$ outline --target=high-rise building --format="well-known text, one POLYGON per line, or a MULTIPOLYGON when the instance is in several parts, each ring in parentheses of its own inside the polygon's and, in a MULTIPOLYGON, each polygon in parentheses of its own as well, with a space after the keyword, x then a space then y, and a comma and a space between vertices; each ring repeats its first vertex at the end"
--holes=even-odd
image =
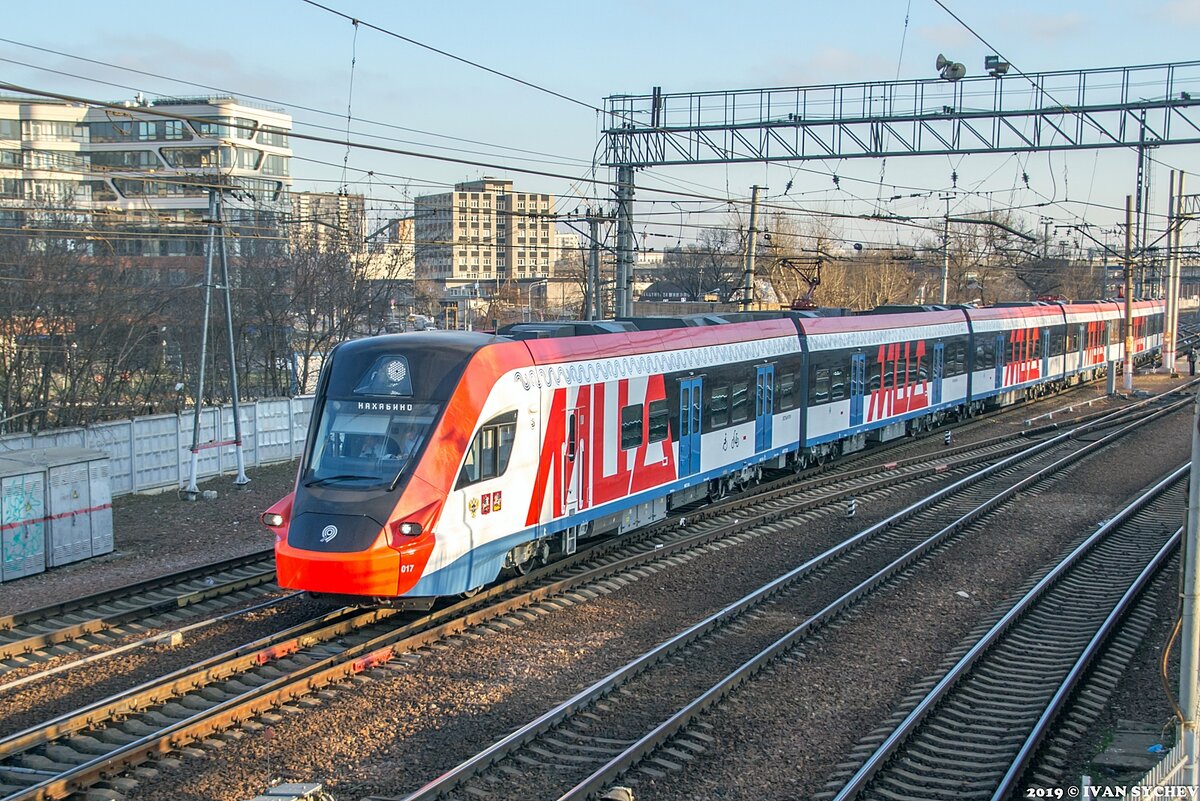
POLYGON ((293 192, 291 196, 292 216, 289 222, 291 235, 309 241, 323 249, 336 249, 348 253, 359 253, 366 250, 366 212, 365 197, 361 194, 293 192))
POLYGON ((291 117, 282 111, 231 97, 145 99, 140 96, 117 107, 97 107, 60 101, 0 98, 0 227, 19 225, 32 216, 68 215, 90 231, 86 241, 96 255, 155 258, 202 255, 210 188, 223 186, 229 249, 233 255, 252 255, 278 245, 280 215, 287 210, 287 195, 291 182, 289 136, 291 117))
POLYGON ((485 178, 479 181, 456 184, 452 192, 417 197, 414 202, 414 234, 416 275, 438 282, 447 298, 489 297, 510 281, 522 284, 552 278, 558 250, 553 217, 554 196, 544 194, 515 192, 511 180, 485 178))

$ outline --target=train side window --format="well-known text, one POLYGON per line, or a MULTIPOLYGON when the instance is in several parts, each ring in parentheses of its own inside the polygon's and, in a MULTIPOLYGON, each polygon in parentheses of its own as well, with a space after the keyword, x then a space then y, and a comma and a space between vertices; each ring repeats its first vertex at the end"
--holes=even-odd
POLYGON ((738 382, 733 385, 731 423, 738 423, 743 422, 749 418, 749 382, 738 382))
POLYGON ((710 430, 726 426, 729 421, 729 410, 728 405, 729 387, 728 383, 711 386, 710 409, 710 430))
POLYGON ((649 403, 648 424, 648 442, 653 443, 662 441, 667 439, 669 431, 669 411, 667 402, 663 400, 656 400, 649 403))
POLYGON ((513 411, 492 418, 479 430, 469 446, 456 488, 461 488, 477 482, 497 477, 504 473, 509 463, 516 430, 517 412, 513 411))
POLYGON ((980 342, 976 347, 975 362, 974 369, 977 370, 991 369, 995 367, 995 355, 990 344, 985 342, 980 342))
POLYGON ((868 364, 868 372, 866 388, 866 393, 872 393, 882 389, 882 367, 878 361, 870 361, 868 364))
POLYGON ((780 410, 787 410, 793 408, 795 404, 794 391, 795 381, 793 372, 779 375, 775 396, 779 403, 780 410))
POLYGON ((953 362, 953 375, 961 375, 967 372, 966 361, 966 344, 960 341, 954 343, 953 362))
POLYGON ((843 399, 846 395, 845 388, 845 369, 842 365, 833 368, 830 374, 830 400, 835 401, 843 399))
POLYGON ((815 378, 813 388, 813 405, 820 405, 828 402, 830 389, 830 370, 826 368, 822 368, 815 371, 815 378))
POLYGON ((620 419, 620 442, 622 451, 640 446, 643 441, 643 404, 638 404, 622 407, 620 419))

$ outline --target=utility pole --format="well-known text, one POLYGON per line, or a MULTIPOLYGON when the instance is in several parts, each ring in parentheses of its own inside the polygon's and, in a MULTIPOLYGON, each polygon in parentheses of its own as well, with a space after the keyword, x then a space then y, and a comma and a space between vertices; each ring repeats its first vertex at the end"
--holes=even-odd
POLYGON ((1175 305, 1177 301, 1176 266, 1178 255, 1177 247, 1174 242, 1175 228, 1177 223, 1176 214, 1176 170, 1171 170, 1169 178, 1166 241, 1167 250, 1165 284, 1165 315, 1163 349, 1163 367, 1167 370, 1169 375, 1175 375, 1176 353, 1175 305))
POLYGON ((197 375, 197 386, 194 401, 193 430, 190 452, 190 471, 189 482, 184 494, 190 500, 196 500, 200 494, 197 482, 200 442, 201 420, 207 356, 208 333, 210 317, 213 265, 217 224, 217 207, 218 197, 216 189, 209 189, 209 211, 208 244, 205 267, 203 317, 197 375))
MULTIPOLYGON (((1169 343, 1173 354, 1177 356, 1178 324, 1181 283, 1182 227, 1187 216, 1185 209, 1185 173, 1180 171, 1176 187, 1173 221, 1174 227, 1170 245, 1172 256, 1171 268, 1169 280, 1172 300, 1169 319, 1170 333, 1169 343)), ((1174 361, 1170 365, 1174 373, 1174 361)))
MULTIPOLYGON (((1145 157, 1146 150, 1145 139, 1146 128, 1145 123, 1145 110, 1142 110, 1140 118, 1140 131, 1139 135, 1136 186, 1136 199, 1135 218, 1139 226, 1141 225, 1146 178, 1145 157)), ((1140 298, 1145 296, 1145 236, 1130 241, 1137 245, 1141 258, 1138 270, 1137 293, 1140 298)))
POLYGON ((1125 392, 1132 393, 1133 388, 1133 349, 1134 345, 1132 307, 1133 281, 1133 230, 1134 222, 1132 197, 1127 195, 1126 200, 1126 219, 1124 265, 1125 269, 1125 340, 1123 370, 1125 392))
POLYGON ((614 317, 631 316, 632 302, 629 293, 634 263, 633 244, 632 205, 634 193, 634 171, 632 166, 620 166, 617 170, 617 254, 614 317))
POLYGON ((946 305, 948 301, 949 259, 949 205, 951 196, 947 195, 942 198, 946 203, 946 213, 944 218, 943 241, 943 262, 941 292, 941 304, 946 305))
POLYGON ((585 320, 596 320, 603 319, 603 312, 602 291, 600 279, 600 266, 599 217, 598 210, 589 208, 588 220, 589 228, 589 244, 588 277, 585 283, 589 289, 585 293, 585 320))
POLYGON ((759 191, 763 188, 755 184, 752 188, 752 195, 749 226, 743 280, 743 288, 742 311, 746 312, 751 311, 754 297, 755 267, 758 209, 759 191))
POLYGON ((1183 769, 1177 780, 1183 784, 1195 787, 1200 781, 1200 748, 1198 710, 1200 699, 1197 683, 1197 656, 1200 652, 1200 622, 1197 615, 1198 598, 1200 594, 1197 575, 1200 570, 1200 470, 1194 469, 1200 459, 1200 393, 1195 405, 1192 433, 1192 468, 1190 476, 1184 541, 1183 546, 1179 697, 1179 707, 1183 717, 1178 739, 1183 745, 1183 769))
MULTIPOLYGON (((223 287, 230 375, 235 454, 237 474, 234 483, 240 487, 247 484, 251 481, 245 474, 245 468, 242 435, 241 430, 235 342, 232 317, 231 288, 229 274, 224 223, 222 195, 218 194, 217 203, 217 221, 220 227, 218 234, 221 277, 223 287)), ((218 419, 218 429, 221 421, 218 419)))

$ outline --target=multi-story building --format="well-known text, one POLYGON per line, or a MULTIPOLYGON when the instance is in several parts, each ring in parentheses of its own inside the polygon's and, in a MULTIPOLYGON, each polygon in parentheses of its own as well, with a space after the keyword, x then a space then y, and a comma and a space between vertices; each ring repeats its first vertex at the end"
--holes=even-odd
POLYGON ((203 234, 211 187, 226 186, 225 213, 231 254, 249 255, 277 245, 279 218, 286 208, 290 179, 289 114, 230 97, 147 99, 140 97, 116 107, 96 107, 59 101, 0 98, 0 226, 20 224, 32 215, 71 215, 90 231, 86 240, 96 255, 155 258, 202 255, 205 241, 203 234))
POLYGON ((414 221, 411 216, 391 219, 367 236, 368 258, 368 277, 374 279, 393 278, 403 281, 411 282, 414 278, 414 221))
POLYGON ((335 249, 350 254, 366 252, 366 211, 365 198, 362 194, 294 192, 290 194, 292 215, 289 221, 289 235, 312 243, 322 249, 335 249))
POLYGON ((554 196, 544 194, 514 192, 512 181, 490 178, 457 184, 452 192, 416 197, 414 204, 414 233, 416 274, 437 282, 447 299, 490 297, 500 292, 502 287, 514 283, 523 286, 552 278, 558 250, 553 217, 554 196))

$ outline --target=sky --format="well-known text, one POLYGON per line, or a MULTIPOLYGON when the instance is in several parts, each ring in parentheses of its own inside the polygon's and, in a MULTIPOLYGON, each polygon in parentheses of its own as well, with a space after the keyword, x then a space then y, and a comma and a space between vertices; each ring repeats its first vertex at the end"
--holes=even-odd
MULTIPOLYGON (((1196 59, 1200 34, 1200 0, 1148 0, 1140 4, 1107 0, 1012 0, 988 3, 937 0, 866 0, 716 3, 705 0, 619 0, 606 4, 527 1, 523 3, 322 1, 324 8, 299 0, 209 1, 202 3, 52 0, 7 5, 0 40, 0 80, 19 86, 101 100, 230 92, 289 112, 298 132, 396 150, 480 162, 483 166, 292 139, 295 189, 364 193, 377 214, 403 213, 413 197, 486 176, 511 178, 519 189, 559 195, 558 211, 568 213, 590 202, 611 203, 611 188, 588 179, 612 180, 610 170, 594 164, 602 139, 604 97, 629 93, 708 91, 936 77, 935 58, 941 52, 979 75, 986 55, 998 54, 1025 73, 1139 65, 1196 59), (563 177, 521 174, 518 167, 563 177)), ((1123 149, 1072 153, 909 157, 640 170, 635 221, 639 246, 656 249, 690 241, 702 227, 745 218, 751 184, 763 186, 763 199, 800 221, 810 213, 867 214, 880 211, 923 219, 1014 209, 1019 226, 1040 231, 1048 220, 1059 243, 1088 245, 1076 227, 1086 223, 1093 237, 1112 237, 1136 178, 1136 152, 1123 149)), ((1153 150, 1150 210, 1165 213, 1169 169, 1195 173, 1191 191, 1200 192, 1200 147, 1176 146, 1153 150)), ((910 243, 926 231, 849 219, 825 220, 833 238, 874 247, 910 243)))

